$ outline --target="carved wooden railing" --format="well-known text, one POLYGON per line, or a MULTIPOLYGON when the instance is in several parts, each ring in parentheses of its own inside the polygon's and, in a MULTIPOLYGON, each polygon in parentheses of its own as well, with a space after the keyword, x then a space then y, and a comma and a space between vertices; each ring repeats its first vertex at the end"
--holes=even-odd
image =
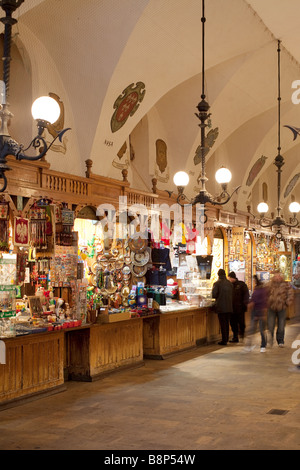
POLYGON ((109 203, 117 207, 120 196, 127 196, 127 205, 142 204, 149 208, 157 201, 158 197, 156 194, 146 192, 132 189, 126 178, 123 177, 123 181, 94 174, 91 171, 91 164, 87 165, 86 177, 82 177, 52 170, 46 161, 32 162, 28 162, 24 161, 18 162, 13 158, 9 158, 9 165, 13 171, 7 172, 8 181, 7 193, 13 196, 38 197, 51 197, 58 200, 75 204, 90 205, 96 206, 105 203, 109 203))
POLYGON ((89 195, 89 188, 90 184, 85 178, 81 178, 72 176, 66 176, 56 173, 48 171, 45 171, 42 176, 42 188, 47 191, 56 192, 54 191, 69 193, 85 197, 89 195))
POLYGON ((153 205, 157 203, 158 197, 157 195, 137 190, 134 190, 130 188, 127 188, 124 194, 125 195, 127 196, 127 204, 130 205, 143 205, 147 207, 147 208, 151 208, 152 206, 153 205))
MULTIPOLYGON (((96 175, 91 172, 92 161, 86 160, 86 177, 82 177, 52 170, 49 163, 45 161, 33 162, 22 161, 18 162, 12 157, 8 157, 8 163, 12 170, 7 173, 8 180, 7 195, 31 198, 49 197, 57 201, 83 206, 88 205, 96 207, 101 204, 111 204, 118 208, 119 196, 127 196, 127 206, 140 204, 150 209, 153 205, 172 204, 176 203, 176 195, 169 196, 167 191, 158 190, 156 186, 156 179, 152 180, 153 184, 152 193, 131 188, 127 178, 126 170, 122 172, 123 181, 96 175)), ((260 231, 259 225, 250 212, 246 213, 236 210, 236 205, 234 212, 208 207, 208 215, 219 224, 249 228, 260 231)), ((297 228, 288 230, 287 236, 300 237, 300 230, 297 228)))

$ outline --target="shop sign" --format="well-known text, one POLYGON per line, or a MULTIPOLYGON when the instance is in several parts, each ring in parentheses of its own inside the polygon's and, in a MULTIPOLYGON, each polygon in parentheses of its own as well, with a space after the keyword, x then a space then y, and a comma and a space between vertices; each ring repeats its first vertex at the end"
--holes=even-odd
POLYGON ((232 230, 232 248, 233 254, 235 259, 243 258, 243 254, 244 234, 244 228, 242 227, 233 227, 232 230))

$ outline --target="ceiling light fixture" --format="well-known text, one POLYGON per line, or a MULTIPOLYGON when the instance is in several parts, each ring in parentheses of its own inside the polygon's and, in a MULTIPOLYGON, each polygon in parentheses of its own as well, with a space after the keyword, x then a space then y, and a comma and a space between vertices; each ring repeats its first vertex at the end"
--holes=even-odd
POLYGON ((280 54, 281 50, 280 45, 280 40, 278 40, 278 46, 277 50, 278 56, 278 125, 278 154, 275 158, 274 163, 277 169, 277 215, 272 221, 268 222, 265 218, 265 214, 268 212, 269 208, 266 202, 262 202, 257 206, 257 210, 260 214, 259 224, 265 228, 275 228, 276 236, 279 240, 283 238, 282 231, 282 226, 289 227, 296 227, 299 222, 296 216, 300 209, 300 205, 296 202, 292 202, 289 207, 290 212, 293 214, 290 223, 286 222, 283 218, 281 214, 280 200, 281 188, 281 179, 282 167, 284 164, 284 159, 280 152, 281 152, 280 127, 281 116, 280 109, 281 96, 280 89, 280 54))
POLYGON ((199 112, 195 114, 200 121, 199 125, 201 132, 201 144, 199 148, 200 153, 201 171, 199 179, 201 186, 200 192, 190 201, 184 193, 184 190, 189 181, 189 177, 187 173, 183 171, 180 171, 175 174, 173 180, 178 189, 178 193, 177 202, 183 206, 187 202, 193 205, 199 203, 203 205, 210 203, 214 205, 223 205, 227 203, 233 195, 242 186, 238 186, 230 196, 227 190, 227 186, 230 181, 232 176, 230 171, 226 168, 222 167, 217 171, 215 176, 217 181, 221 186, 222 190, 218 196, 213 197, 206 189, 205 184, 208 179, 206 176, 206 163, 205 158, 209 149, 206 145, 206 141, 205 130, 208 125, 206 122, 209 118, 211 114, 209 112, 210 106, 206 100, 205 89, 205 62, 204 58, 205 48, 205 24, 206 20, 204 12, 204 0, 202 0, 202 16, 201 20, 202 24, 202 88, 201 101, 198 105, 197 108, 199 112))
POLYGON ((39 98, 32 104, 32 113, 37 122, 38 132, 27 148, 25 150, 23 145, 16 142, 10 135, 8 129, 8 122, 13 116, 9 109, 9 105, 6 100, 9 94, 10 64, 11 59, 10 52, 11 45, 12 27, 18 21, 11 16, 20 6, 25 0, 0 0, 0 6, 4 11, 6 16, 0 19, 4 26, 3 66, 3 76, 4 88, 2 91, 2 99, 0 113, 1 124, 0 131, 0 179, 4 180, 0 192, 6 191, 7 183, 7 179, 5 172, 12 169, 7 164, 6 156, 11 155, 18 160, 22 160, 37 161, 44 157, 57 138, 61 141, 64 134, 68 129, 61 130, 49 145, 43 136, 44 130, 49 123, 53 124, 59 118, 60 110, 58 103, 54 99, 49 96, 39 98), (28 156, 24 153, 31 148, 38 152, 38 155, 32 156, 28 156))

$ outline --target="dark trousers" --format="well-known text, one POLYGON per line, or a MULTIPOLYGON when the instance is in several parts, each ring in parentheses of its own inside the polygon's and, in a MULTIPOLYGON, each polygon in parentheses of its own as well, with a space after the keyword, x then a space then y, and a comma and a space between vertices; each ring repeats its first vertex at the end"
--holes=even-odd
POLYGON ((221 332, 222 338, 222 342, 227 343, 229 339, 229 327, 230 313, 218 313, 218 317, 220 325, 221 332))
POLYGON ((243 338, 245 334, 245 315, 244 311, 239 313, 232 313, 230 316, 230 324, 233 334, 233 338, 237 340, 239 336, 243 338))

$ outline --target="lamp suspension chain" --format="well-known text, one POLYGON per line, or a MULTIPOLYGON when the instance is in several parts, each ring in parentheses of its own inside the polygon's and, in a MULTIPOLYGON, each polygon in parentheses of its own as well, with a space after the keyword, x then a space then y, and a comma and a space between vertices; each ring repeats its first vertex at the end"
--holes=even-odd
POLYGON ((279 218, 281 210, 280 203, 281 181, 281 175, 282 169, 281 169, 284 163, 283 161, 283 157, 281 155, 281 135, 280 131, 281 121, 281 89, 280 84, 281 86, 280 80, 281 76, 280 71, 280 54, 281 50, 280 45, 280 40, 278 40, 278 46, 277 50, 278 54, 278 106, 278 146, 277 151, 278 149, 278 154, 276 160, 277 171, 278 175, 277 194, 277 214, 279 218))
MULTIPOLYGON (((209 145, 206 142, 205 132, 207 127, 211 127, 210 118, 211 114, 209 112, 210 106, 206 100, 205 89, 205 24, 206 20, 205 15, 205 0, 202 0, 202 14, 201 18, 202 28, 202 48, 202 79, 201 100, 197 106, 198 113, 194 113, 201 123, 197 125, 200 127, 201 142, 197 150, 194 159, 195 165, 201 162, 201 170, 197 181, 200 187, 200 191, 194 198, 189 201, 189 204, 195 205, 200 204, 204 206, 207 203, 220 206, 226 204, 237 191, 240 187, 239 185, 230 196, 227 190, 227 184, 231 179, 231 175, 230 171, 223 167, 219 169, 217 173, 221 172, 221 176, 219 173, 217 180, 221 185, 222 191, 219 196, 213 197, 206 189, 206 182, 208 179, 206 176, 206 155, 210 149, 209 145)), ((182 207, 185 203, 182 201, 188 201, 188 199, 183 192, 185 187, 189 180, 188 174, 184 172, 177 172, 174 177, 174 182, 178 188, 178 196, 177 201, 182 207)), ((207 220, 207 216, 205 216, 203 224, 207 220)))
POLYGON ((205 99, 205 52, 205 23, 206 21, 204 9, 205 7, 204 2, 205 4, 205 0, 202 0, 202 15, 201 19, 202 27, 202 91, 201 98, 204 99, 205 99))
POLYGON ((280 44, 280 40, 278 40, 278 50, 277 48, 278 54, 278 154, 280 154, 281 148, 280 130, 281 120, 281 114, 280 110, 281 100, 281 95, 280 84, 281 86, 280 79, 280 51, 281 53, 280 44))

